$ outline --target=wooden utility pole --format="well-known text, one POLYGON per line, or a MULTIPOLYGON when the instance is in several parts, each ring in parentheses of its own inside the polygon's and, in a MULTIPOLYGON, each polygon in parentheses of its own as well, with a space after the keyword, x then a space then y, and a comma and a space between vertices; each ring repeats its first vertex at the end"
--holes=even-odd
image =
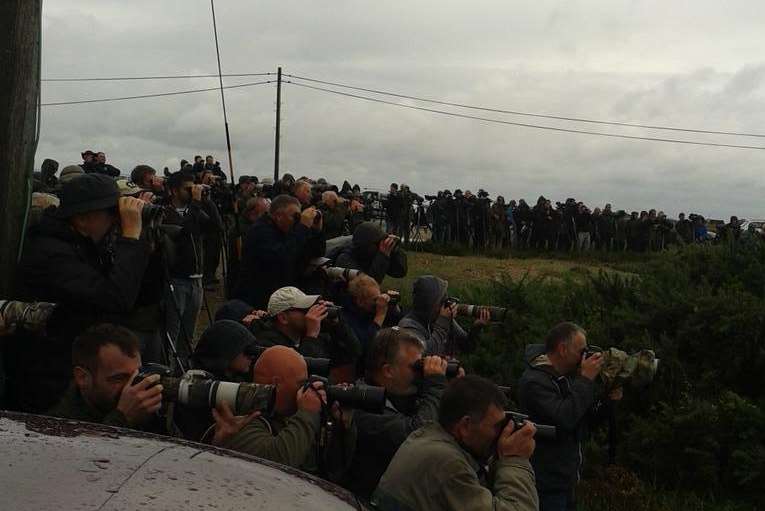
POLYGON ((0 32, 0 103, 0 299, 13 297, 13 279, 31 191, 31 177, 33 169, 37 138, 37 108, 40 88, 41 0, 1 0, 0 5, 0 18, 3 22, 3 28, 0 32))
POLYGON ((274 185, 279 179, 279 169, 280 147, 280 121, 281 99, 282 72, 282 68, 278 66, 277 79, 276 115, 275 137, 274 158, 274 185))

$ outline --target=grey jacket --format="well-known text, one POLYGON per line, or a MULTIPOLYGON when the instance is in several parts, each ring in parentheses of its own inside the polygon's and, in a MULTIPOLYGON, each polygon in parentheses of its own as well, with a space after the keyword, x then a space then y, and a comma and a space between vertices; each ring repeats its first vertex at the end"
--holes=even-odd
POLYGON ((481 482, 483 470, 472 456, 459 446, 453 437, 435 422, 413 433, 400 448, 384 475, 372 499, 372 504, 382 511, 538 511, 538 498, 536 490, 534 473, 528 460, 518 457, 501 458, 490 467, 486 485, 481 482))
POLYGON ((478 329, 471 329, 470 334, 466 333, 456 321, 439 315, 440 305, 446 297, 448 285, 446 281, 434 276, 426 275, 416 279, 413 285, 413 309, 399 321, 399 327, 408 331, 418 338, 425 347, 426 355, 439 355, 446 354, 450 346, 450 340, 460 351, 467 352, 473 349, 478 333, 478 329))

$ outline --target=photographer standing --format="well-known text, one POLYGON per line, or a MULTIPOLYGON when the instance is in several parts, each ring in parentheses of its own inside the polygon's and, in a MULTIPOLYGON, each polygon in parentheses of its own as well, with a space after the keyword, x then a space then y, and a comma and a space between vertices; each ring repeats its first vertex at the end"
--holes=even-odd
POLYGON ((409 434, 426 424, 436 420, 439 401, 446 385, 447 361, 438 356, 423 357, 423 349, 418 339, 396 327, 379 331, 368 351, 364 383, 384 387, 387 395, 386 407, 382 414, 374 414, 359 410, 354 411, 354 418, 358 433, 358 442, 349 473, 351 477, 346 486, 356 494, 369 498, 392 458, 409 434), (422 364, 421 368, 415 367, 418 363, 422 364))
POLYGON ((470 333, 466 333, 454 318, 456 314, 456 303, 448 301, 448 282, 432 275, 426 275, 417 278, 413 285, 413 304, 411 312, 404 316, 398 324, 401 328, 410 332, 421 341, 427 354, 447 354, 451 346, 465 352, 472 351, 482 330, 490 321, 490 315, 488 310, 482 308, 479 318, 474 321, 470 333))
POLYGON ((302 272, 309 259, 324 255, 326 244, 322 231, 322 221, 315 208, 309 208, 301 212, 300 202, 293 197, 286 195, 278 195, 271 203, 269 213, 257 220, 245 237, 238 286, 233 296, 242 300, 259 309, 265 309, 272 293, 282 287, 299 285, 302 272))
POLYGON ((165 305, 166 331, 177 344, 177 349, 182 358, 188 358, 198 315, 201 309, 203 295, 202 282, 204 270, 204 258, 203 233, 211 229, 222 229, 220 217, 206 193, 208 189, 203 185, 194 184, 193 175, 179 172, 171 175, 167 182, 169 197, 164 223, 168 225, 176 225, 182 228, 179 238, 174 241, 175 259, 169 269, 169 277, 174 289, 171 294, 169 287, 165 291, 165 305), (183 342, 177 343, 182 334, 184 338, 183 342))
POLYGON ((65 391, 71 375, 69 362, 73 340, 87 328, 108 319, 115 321, 132 310, 138 296, 143 275, 149 260, 150 245, 141 239, 143 201, 130 197, 122 197, 114 180, 107 176, 92 173, 67 182, 62 187, 60 207, 55 211, 48 210, 39 224, 29 230, 20 267, 22 295, 32 301, 44 301, 59 304, 49 323, 47 337, 28 336, 15 342, 6 344, 10 394, 15 407, 24 411, 41 412, 53 406, 65 391), (102 242, 112 230, 119 223, 119 232, 109 254, 105 253, 102 242))
MULTIPOLYGON (((594 381, 601 371, 603 360, 600 352, 586 357, 587 343, 585 331, 577 325, 565 322, 554 327, 548 334, 543 345, 528 345, 526 352, 527 367, 519 381, 519 399, 521 407, 533 422, 552 425, 557 428, 556 440, 540 440, 531 461, 536 474, 541 511, 570 511, 576 509, 574 492, 582 466, 582 444, 587 434, 588 414, 596 404, 596 390, 594 381)), ((612 400, 621 400, 621 389, 612 392, 608 397, 612 400)))
POLYGON ((413 433, 400 448, 378 486, 372 502, 379 511, 537 511, 538 501, 534 485, 534 473, 528 461, 535 448, 535 427, 528 423, 516 431, 512 421, 501 429, 505 422, 504 407, 507 399, 491 381, 475 376, 468 376, 452 382, 444 392, 438 412, 438 422, 424 427, 413 433), (486 462, 494 458, 487 471, 486 462))
POLYGON ((138 339, 127 329, 109 324, 101 324, 88 329, 76 339, 72 346, 73 383, 65 396, 47 415, 120 427, 140 427, 149 423, 161 406, 163 388, 158 383, 160 375, 150 375, 134 385, 133 381, 141 365, 138 339))

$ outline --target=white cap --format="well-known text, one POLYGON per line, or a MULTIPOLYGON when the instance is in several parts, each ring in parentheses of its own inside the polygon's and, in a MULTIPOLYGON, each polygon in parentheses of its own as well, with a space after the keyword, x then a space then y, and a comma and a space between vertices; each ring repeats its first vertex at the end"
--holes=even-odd
POLYGON ((306 310, 313 306, 319 299, 320 295, 307 295, 299 289, 295 287, 283 287, 274 292, 271 296, 268 303, 267 311, 270 316, 274 316, 290 309, 301 309, 306 310))

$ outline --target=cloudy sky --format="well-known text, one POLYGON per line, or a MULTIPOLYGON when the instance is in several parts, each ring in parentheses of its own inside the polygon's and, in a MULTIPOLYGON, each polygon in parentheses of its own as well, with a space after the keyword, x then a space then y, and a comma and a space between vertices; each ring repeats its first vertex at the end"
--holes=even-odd
MULTIPOLYGON (((765 133, 762 113, 765 109, 765 12, 760 1, 603 1, 418 0, 381 2, 368 0, 292 1, 217 0, 216 7, 224 73, 274 72, 281 64, 285 73, 405 94, 500 109, 695 129, 765 133)), ((765 219, 763 171, 765 151, 707 147, 618 139, 491 124, 352 99, 285 84, 283 90, 282 171, 339 181, 347 177, 367 188, 382 188, 392 181, 404 182, 423 194, 443 188, 488 189, 493 196, 534 199, 541 194, 559 200, 572 196, 594 205, 609 202, 622 209, 661 208, 671 215, 689 209, 719 218, 735 213, 765 219)), ((209 0, 48 0, 44 10, 43 76, 49 78, 199 74, 217 72, 209 0)), ((214 91, 195 94, 99 104, 44 107, 38 162, 50 156, 64 165, 77 162, 84 147, 106 151, 111 162, 127 173, 137 162, 175 169, 179 159, 212 152, 227 167, 220 97, 214 91)), ((273 174, 275 86, 271 84, 226 91, 236 173, 264 176, 273 174)), ((43 84, 43 103, 215 87, 215 79, 43 84)), ((393 101, 510 121, 631 135, 765 146, 765 138, 696 134, 577 123, 464 110, 387 97, 393 101)), ((226 78, 225 85, 258 82, 260 78, 226 78)))

